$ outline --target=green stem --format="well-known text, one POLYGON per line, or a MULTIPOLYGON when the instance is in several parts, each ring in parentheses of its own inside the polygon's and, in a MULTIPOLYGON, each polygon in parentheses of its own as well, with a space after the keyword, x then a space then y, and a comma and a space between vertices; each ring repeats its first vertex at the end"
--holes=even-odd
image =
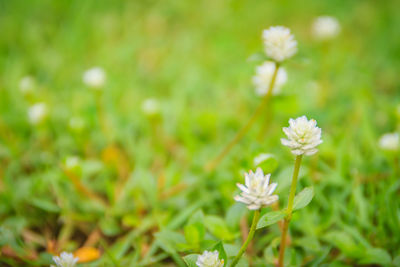
POLYGON ((284 224, 283 226, 281 240, 279 258, 278 267, 283 267, 284 265, 284 257, 286 245, 286 238, 289 225, 292 216, 293 204, 297 185, 297 181, 301 163, 302 157, 302 155, 298 155, 295 161, 295 165, 290 190, 288 202, 287 213, 286 217, 284 220, 284 224))
POLYGON ((257 209, 254 213, 251 227, 248 235, 246 240, 240 249, 239 252, 232 262, 230 266, 232 267, 236 266, 236 265, 246 250, 249 244, 253 238, 256 230, 257 225, 260 215, 260 211, 258 210, 257 209))
POLYGON ((253 114, 247 122, 239 131, 235 136, 224 148, 217 157, 206 165, 205 168, 208 171, 212 171, 222 160, 229 152, 242 138, 249 130, 258 117, 262 114, 262 112, 267 105, 272 94, 276 79, 279 68, 279 63, 275 63, 275 68, 267 93, 264 97, 262 101, 253 114))

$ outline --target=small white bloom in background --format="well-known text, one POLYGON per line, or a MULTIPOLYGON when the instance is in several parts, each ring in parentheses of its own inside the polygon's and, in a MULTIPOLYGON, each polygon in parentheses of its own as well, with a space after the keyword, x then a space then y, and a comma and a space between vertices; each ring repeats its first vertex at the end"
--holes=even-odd
POLYGON ((400 138, 398 133, 387 133, 383 135, 382 135, 379 140, 379 147, 384 150, 393 151, 397 151, 400 147, 400 138))
POLYGON ((309 155, 313 155, 318 151, 317 146, 322 143, 321 136, 321 128, 317 127, 317 123, 314 119, 308 120, 305 115, 298 118, 289 120, 289 127, 284 127, 283 130, 286 135, 288 139, 281 139, 281 143, 286 146, 290 148, 292 153, 296 155, 303 155, 301 154, 309 155))
POLYGON ((222 258, 220 261, 218 251, 214 251, 212 252, 208 251, 204 251, 204 253, 203 254, 198 256, 198 258, 196 262, 196 265, 199 267, 223 267, 224 265, 224 261, 222 258))
POLYGON ((69 123, 69 127, 73 130, 78 131, 83 129, 85 125, 85 121, 80 117, 72 117, 71 119, 70 117, 69 123))
POLYGON ((337 19, 333 17, 329 16, 320 16, 315 19, 312 25, 312 34, 315 39, 322 40, 327 40, 335 38, 340 32, 341 30, 340 25, 337 19))
POLYGON ((258 155, 253 159, 253 164, 256 166, 260 165, 262 163, 271 158, 274 158, 274 156, 275 155, 266 153, 262 153, 258 155))
POLYGON ((141 107, 144 114, 151 116, 157 115, 158 114, 160 110, 160 106, 158 101, 156 99, 152 98, 147 98, 149 99, 144 100, 141 107))
POLYGON ((94 89, 101 89, 101 87, 103 87, 105 83, 106 77, 105 71, 100 67, 94 67, 84 72, 83 77, 83 82, 88 86, 94 89))
MULTIPOLYGON (((253 83, 255 87, 255 91, 257 95, 262 96, 267 94, 274 72, 276 67, 274 62, 270 61, 266 61, 261 65, 256 68, 256 74, 253 78, 253 83)), ((278 70, 277 76, 275 82, 272 93, 275 95, 280 93, 281 88, 287 81, 287 73, 285 69, 281 67, 278 70)))
POLYGON ((278 183, 269 184, 271 174, 264 175, 261 168, 257 168, 256 172, 249 171, 249 173, 245 173, 245 185, 240 184, 238 183, 237 185, 241 191, 241 194, 234 197, 235 201, 241 202, 247 205, 248 209, 253 210, 257 210, 264 206, 270 205, 278 200, 278 195, 272 195, 278 183))
POLYGON ((288 28, 281 26, 273 26, 266 30, 264 30, 262 35, 264 43, 266 55, 278 62, 282 61, 293 56, 297 51, 297 42, 292 34, 288 28))
POLYGON ((75 267, 78 260, 78 258, 73 256, 73 254, 71 253, 63 252, 59 255, 61 256, 55 256, 53 257, 53 261, 55 262, 57 267, 75 267))
POLYGON ((30 123, 34 125, 41 123, 47 116, 48 112, 48 111, 47 107, 45 103, 37 103, 28 108, 28 118, 30 123))
POLYGON ((69 170, 76 168, 78 166, 79 166, 80 161, 79 157, 75 156, 68 156, 65 160, 65 168, 69 170))
POLYGON ((26 76, 22 78, 19 83, 19 88, 22 94, 24 94, 24 95, 32 93, 34 89, 35 85, 35 81, 33 77, 31 76, 26 76))

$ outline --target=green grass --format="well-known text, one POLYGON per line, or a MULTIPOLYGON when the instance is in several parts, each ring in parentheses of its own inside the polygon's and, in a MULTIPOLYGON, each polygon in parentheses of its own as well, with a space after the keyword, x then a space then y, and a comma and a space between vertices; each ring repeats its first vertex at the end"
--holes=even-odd
MULTIPOLYGON (((292 242, 286 253, 287 266, 400 266, 400 173, 399 152, 390 154, 379 149, 378 140, 382 133, 400 131, 400 114, 395 112, 400 103, 400 50, 398 5, 397 1, 261 1, 216 0, 196 1, 40 1, 2 0, 0 4, 0 218, 0 266, 48 266, 51 262, 50 243, 56 244, 55 252, 76 250, 97 232, 100 236, 91 245, 102 250, 102 257, 86 266, 185 266, 182 256, 212 248, 222 240, 228 257, 235 255, 242 242, 239 223, 244 214, 250 223, 251 217, 243 205, 235 204, 236 182, 243 182, 243 172, 254 169, 253 158, 260 153, 273 153, 277 164, 262 166, 277 183, 281 209, 286 205, 294 159, 289 150, 279 143, 289 118, 304 115, 316 119, 322 129, 324 142, 316 156, 304 158, 297 191, 312 185, 316 194, 309 206, 294 214, 290 227, 292 242), (206 172, 203 167, 210 159, 214 158, 251 115, 261 100, 255 95, 251 80, 255 67, 262 62, 256 58, 262 51, 261 31, 272 25, 285 25, 291 29, 299 43, 298 55, 284 64, 289 77, 281 95, 274 97, 267 116, 260 118, 250 131, 213 172, 206 172), (315 17, 327 14, 337 17, 343 27, 339 37, 322 45, 311 38, 310 25, 315 17), (82 72, 94 66, 104 67, 108 79, 102 94, 98 97, 82 83, 82 72), (49 105, 49 119, 41 125, 31 127, 27 118, 27 107, 39 101, 49 105), (141 110, 142 101, 150 97, 160 100, 161 117, 148 119, 141 110), (28 74, 36 80, 35 92, 27 98, 18 89, 20 79, 28 74), (80 164, 68 174, 62 169, 66 158, 72 155, 80 157, 80 164), (77 133, 68 127, 69 118, 80 116, 85 122, 85 128, 77 133), (100 126, 96 97, 103 107, 106 132, 100 126)), ((272 266, 277 257, 280 235, 279 226, 275 224, 257 232, 252 250, 241 263, 245 266, 249 260, 255 266, 272 266)))

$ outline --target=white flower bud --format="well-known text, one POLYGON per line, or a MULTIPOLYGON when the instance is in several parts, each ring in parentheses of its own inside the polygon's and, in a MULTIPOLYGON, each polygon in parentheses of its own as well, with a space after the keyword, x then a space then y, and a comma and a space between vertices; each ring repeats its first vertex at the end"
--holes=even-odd
POLYGON ((47 116, 48 112, 48 111, 47 107, 45 103, 38 103, 28 108, 28 118, 30 123, 34 125, 41 123, 47 116))
POLYGON ((160 110, 160 106, 158 100, 151 98, 149 98, 144 101, 143 101, 142 105, 142 109, 143 113, 149 116, 153 116, 159 114, 160 110))
MULTIPOLYGON (((273 75, 276 67, 274 62, 270 61, 266 61, 261 65, 256 68, 256 74, 253 78, 253 83, 255 87, 256 94, 260 96, 267 94, 273 75)), ((278 70, 277 76, 275 82, 272 93, 275 95, 280 93, 281 88, 287 81, 287 73, 284 68, 280 67, 278 70)))
POLYGON ((253 210, 257 210, 264 206, 270 205, 278 200, 278 195, 272 195, 278 183, 269 184, 271 174, 266 174, 265 177, 261 168, 257 168, 256 172, 249 171, 249 173, 245 173, 245 185, 237 184, 237 185, 241 191, 241 194, 234 197, 235 201, 241 202, 247 205, 248 209, 253 210))
POLYGON ((305 115, 296 119, 290 119, 289 122, 290 126, 286 128, 285 126, 283 129, 284 133, 287 135, 288 139, 281 139, 281 143, 286 146, 290 148, 293 154, 298 155, 303 155, 301 154, 309 155, 313 155, 318 151, 317 146, 322 143, 321 136, 321 129, 316 126, 317 122, 312 119, 308 121, 305 115))
POLYGON ((387 134, 382 135, 380 139, 379 140, 379 147, 384 150, 391 151, 396 151, 399 149, 400 145, 400 141, 399 134, 397 133, 385 133, 387 134))
POLYGON ((104 86, 106 78, 106 75, 104 70, 100 67, 94 67, 84 72, 83 78, 83 82, 88 86, 91 88, 96 89, 100 89, 104 86))
POLYGON ((340 32, 341 30, 340 25, 337 19, 333 17, 329 16, 320 16, 315 19, 312 25, 312 34, 315 39, 320 40, 327 40, 335 38, 340 32))
POLYGON ((208 251, 204 251, 204 253, 197 258, 196 265, 199 267, 223 267, 224 265, 224 261, 222 258, 220 261, 218 251, 214 251, 212 252, 208 251))
POLYGON ((284 60, 293 56, 297 51, 297 41, 296 41, 288 28, 281 26, 275 26, 263 31, 263 37, 265 48, 265 52, 267 56, 278 62, 284 61, 284 60))

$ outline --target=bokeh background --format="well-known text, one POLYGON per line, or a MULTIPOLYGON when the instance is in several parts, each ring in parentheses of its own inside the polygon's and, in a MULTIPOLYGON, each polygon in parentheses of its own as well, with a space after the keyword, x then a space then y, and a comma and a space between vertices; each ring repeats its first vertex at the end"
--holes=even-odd
MULTIPOLYGON (((0 9, 0 264, 6 266, 49 266, 52 254, 86 247, 92 248, 82 252, 89 260, 81 266, 186 266, 181 257, 190 253, 200 253, 222 239, 228 255, 234 255, 241 243, 241 233, 251 216, 244 206, 234 203, 237 182, 243 182, 243 172, 256 168, 253 159, 262 152, 273 156, 260 165, 279 185, 280 207, 285 207, 294 160, 289 150, 279 143, 289 118, 304 115, 316 119, 323 132, 323 142, 317 155, 304 160, 298 189, 314 185, 315 197, 309 206, 294 215, 291 226, 291 246, 287 253, 287 266, 400 266, 400 171, 398 151, 387 152, 379 148, 378 141, 382 134, 400 130, 400 21, 398 1, 320 1, 316 0, 290 1, 223 0, 183 1, 99 1, 1 0, 0 9), (262 99, 255 94, 251 80, 256 66, 263 61, 262 30, 274 25, 288 26, 298 41, 298 54, 284 64, 289 80, 250 131, 211 173, 203 165, 216 156, 252 114, 262 99), (319 15, 335 16, 341 24, 341 33, 328 42, 318 42, 311 35, 311 23, 319 15), (82 82, 82 73, 95 66, 103 67, 107 79, 101 90, 92 90, 82 82), (41 123, 31 124, 28 117, 29 107, 39 102, 47 104, 47 116, 41 123), (22 77, 31 76, 29 94, 20 90, 22 77), (157 109, 149 113, 143 105, 151 98, 157 109)), ((258 232, 243 266, 274 266, 280 235, 279 225, 274 225, 258 232)))

